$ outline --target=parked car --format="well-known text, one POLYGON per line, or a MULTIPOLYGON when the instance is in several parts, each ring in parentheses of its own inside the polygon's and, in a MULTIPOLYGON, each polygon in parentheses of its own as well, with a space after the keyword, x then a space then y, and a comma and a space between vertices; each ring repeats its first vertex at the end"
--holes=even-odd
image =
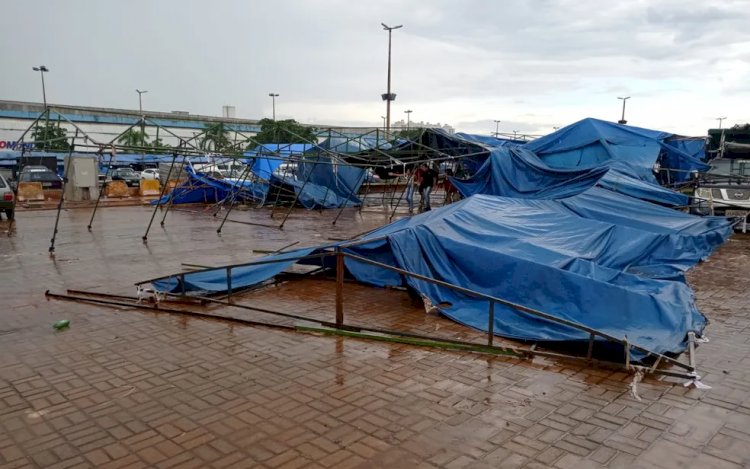
POLYGON ((13 219, 14 215, 15 197, 14 193, 10 185, 4 177, 0 175, 0 210, 3 210, 9 220, 13 219))
POLYGON ((62 189, 63 181, 57 174, 45 166, 24 166, 18 177, 18 182, 40 182, 43 189, 62 189))
POLYGON ((140 174, 131 168, 126 167, 124 168, 119 168, 111 169, 110 172, 109 179, 113 181, 121 181, 125 182, 127 186, 136 187, 140 186, 140 174))
POLYGON ((148 168, 140 172, 140 179, 147 180, 159 180, 160 178, 160 174, 158 169, 154 168, 148 168))

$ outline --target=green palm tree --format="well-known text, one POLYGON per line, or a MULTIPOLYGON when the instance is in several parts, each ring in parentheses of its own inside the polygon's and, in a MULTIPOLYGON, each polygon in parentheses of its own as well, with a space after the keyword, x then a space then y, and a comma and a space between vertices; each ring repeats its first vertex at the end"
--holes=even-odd
POLYGON ((120 136, 117 141, 120 145, 127 147, 135 148, 139 148, 148 146, 148 135, 144 130, 143 132, 134 128, 131 128, 120 136))
POLYGON ((203 150, 221 153, 231 150, 231 142, 224 124, 219 122, 220 123, 206 124, 203 136, 200 142, 200 148, 203 150))

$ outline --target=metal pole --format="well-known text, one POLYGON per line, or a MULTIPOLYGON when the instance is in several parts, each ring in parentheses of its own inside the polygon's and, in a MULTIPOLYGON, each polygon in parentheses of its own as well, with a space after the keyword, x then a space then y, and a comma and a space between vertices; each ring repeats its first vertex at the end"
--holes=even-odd
POLYGON ((625 97, 618 97, 618 99, 622 100, 622 111, 621 120, 617 123, 625 125, 627 122, 625 119, 625 113, 626 101, 631 97, 629 96, 625 97))
POLYGON ((499 136, 499 123, 502 121, 498 120, 494 120, 495 124, 496 122, 496 126, 495 137, 498 138, 499 136))
POLYGON ((279 96, 279 94, 275 93, 269 93, 269 96, 272 97, 272 115, 274 123, 276 121, 275 112, 275 98, 279 96))
POLYGON ((72 140, 68 156, 68 164, 65 165, 62 188, 62 191, 58 205, 56 217, 51 244, 49 248, 49 253, 53 255, 55 248, 56 234, 57 236, 60 215, 63 204, 65 188, 67 184, 69 172, 72 161, 72 154, 74 149, 76 137, 79 135, 77 130, 72 140))
POLYGON ((386 131, 389 131, 390 127, 390 115, 391 101, 393 100, 393 96, 391 93, 391 62, 392 40, 392 30, 397 29, 403 27, 400 25, 394 27, 390 27, 383 23, 381 23, 384 29, 388 31, 388 55, 387 78, 387 94, 385 95, 385 99, 387 103, 386 122, 386 131))
MULTIPOLYGON (((109 173, 111 169, 114 150, 113 148, 108 161, 107 169, 105 173, 104 182, 99 187, 98 174, 97 175, 97 186, 99 190, 98 196, 88 225, 87 227, 88 231, 91 231, 93 222, 97 209, 106 186, 106 181, 108 177, 109 173)), ((103 156, 101 149, 99 154, 102 158, 103 156)))
POLYGON ((160 205, 163 197, 169 184, 170 179, 173 168, 177 157, 177 153, 173 153, 173 159, 169 168, 167 176, 166 181, 163 187, 158 200, 154 207, 151 218, 146 231, 142 238, 143 242, 146 243, 148 238, 148 234, 149 232, 156 214, 156 212, 160 205))
POLYGON ((244 183, 250 173, 250 166, 247 166, 244 174, 238 185, 232 193, 231 199, 229 202, 229 208, 226 210, 225 215, 220 225, 217 230, 217 233, 221 233, 223 227, 234 205, 237 193, 244 187, 244 183))
POLYGON ((391 48, 392 30, 388 28, 388 58, 387 81, 387 102, 386 125, 386 131, 390 131, 391 93, 391 48))
MULTIPOLYGON (((160 223, 160 226, 164 226, 167 215, 170 209, 173 204, 174 196, 173 191, 170 195, 168 202, 166 210, 164 212, 163 217, 160 223)), ((185 162, 187 158, 186 156, 183 156, 183 160, 182 160, 180 168, 177 174, 178 182, 180 176, 184 169, 185 162)), ((169 182, 167 179, 167 183, 169 182)))
POLYGON ((43 91, 43 101, 45 109, 47 108, 46 93, 45 83, 44 78, 44 74, 45 68, 43 65, 40 69, 41 78, 43 91))
POLYGON ((490 300, 489 304, 488 317, 488 346, 493 346, 494 334, 494 301, 490 300))
MULTIPOLYGON (((351 190, 350 190, 346 200, 342 203, 337 214, 332 223, 334 226, 338 219, 347 205, 347 201, 350 200, 354 192, 355 187, 361 186, 363 180, 360 180, 356 185, 352 186, 351 190)), ((367 170, 363 168, 363 172, 362 179, 367 178, 367 170)), ((363 200, 360 204, 360 207, 363 203, 363 200)))
POLYGON ((232 269, 231 267, 227 267, 226 271, 227 279, 227 303, 231 303, 232 285, 232 269))
POLYGON ((335 320, 336 328, 341 328, 344 320, 343 301, 344 271, 344 258, 340 246, 336 250, 336 297, 335 301, 336 305, 336 316, 335 320))

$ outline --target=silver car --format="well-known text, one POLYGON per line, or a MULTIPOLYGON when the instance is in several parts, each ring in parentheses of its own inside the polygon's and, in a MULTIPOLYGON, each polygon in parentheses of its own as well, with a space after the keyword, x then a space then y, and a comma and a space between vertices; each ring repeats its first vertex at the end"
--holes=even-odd
POLYGON ((15 195, 10 185, 4 177, 0 175, 0 210, 4 211, 8 219, 13 219, 14 215, 15 201, 15 195))

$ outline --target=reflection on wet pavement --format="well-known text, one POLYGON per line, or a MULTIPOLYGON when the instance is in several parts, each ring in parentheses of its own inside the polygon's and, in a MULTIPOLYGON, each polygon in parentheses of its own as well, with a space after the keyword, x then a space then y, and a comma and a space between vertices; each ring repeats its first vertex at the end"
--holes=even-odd
MULTIPOLYGON (((91 212, 87 209, 63 210, 53 259, 47 253, 54 223, 54 211, 20 211, 8 237, 8 221, 0 221, 0 465, 7 467, 597 467, 746 467, 750 462, 750 300, 746 293, 750 236, 737 235, 688 275, 702 311, 712 320, 707 332, 711 340, 699 348, 698 365, 710 392, 685 388, 679 383, 648 379, 639 385, 640 402, 629 396, 631 374, 583 366, 579 363, 537 358, 529 361, 335 337, 311 335, 154 313, 44 300, 45 290, 82 289, 134 295, 136 281, 182 270, 182 263, 213 265, 243 262, 299 240, 300 248, 352 236, 386 223, 389 212, 346 210, 335 226, 331 222, 336 213, 295 210, 282 229, 227 222, 220 236, 215 232, 220 220, 199 207, 170 211, 165 227, 153 226, 146 245, 141 240, 151 214, 150 207, 118 207, 99 210, 91 233, 86 228, 91 212), (60 318, 72 321, 68 330, 55 331, 51 324, 60 318)), ((413 307, 406 293, 346 284, 346 320, 479 341, 483 335, 413 307)), ((332 319, 334 282, 322 279, 291 281, 242 296, 243 303, 332 319)), ((231 219, 278 226, 282 217, 271 218, 268 210, 233 211, 231 219)), ((232 316, 260 317, 235 309, 232 316)))

